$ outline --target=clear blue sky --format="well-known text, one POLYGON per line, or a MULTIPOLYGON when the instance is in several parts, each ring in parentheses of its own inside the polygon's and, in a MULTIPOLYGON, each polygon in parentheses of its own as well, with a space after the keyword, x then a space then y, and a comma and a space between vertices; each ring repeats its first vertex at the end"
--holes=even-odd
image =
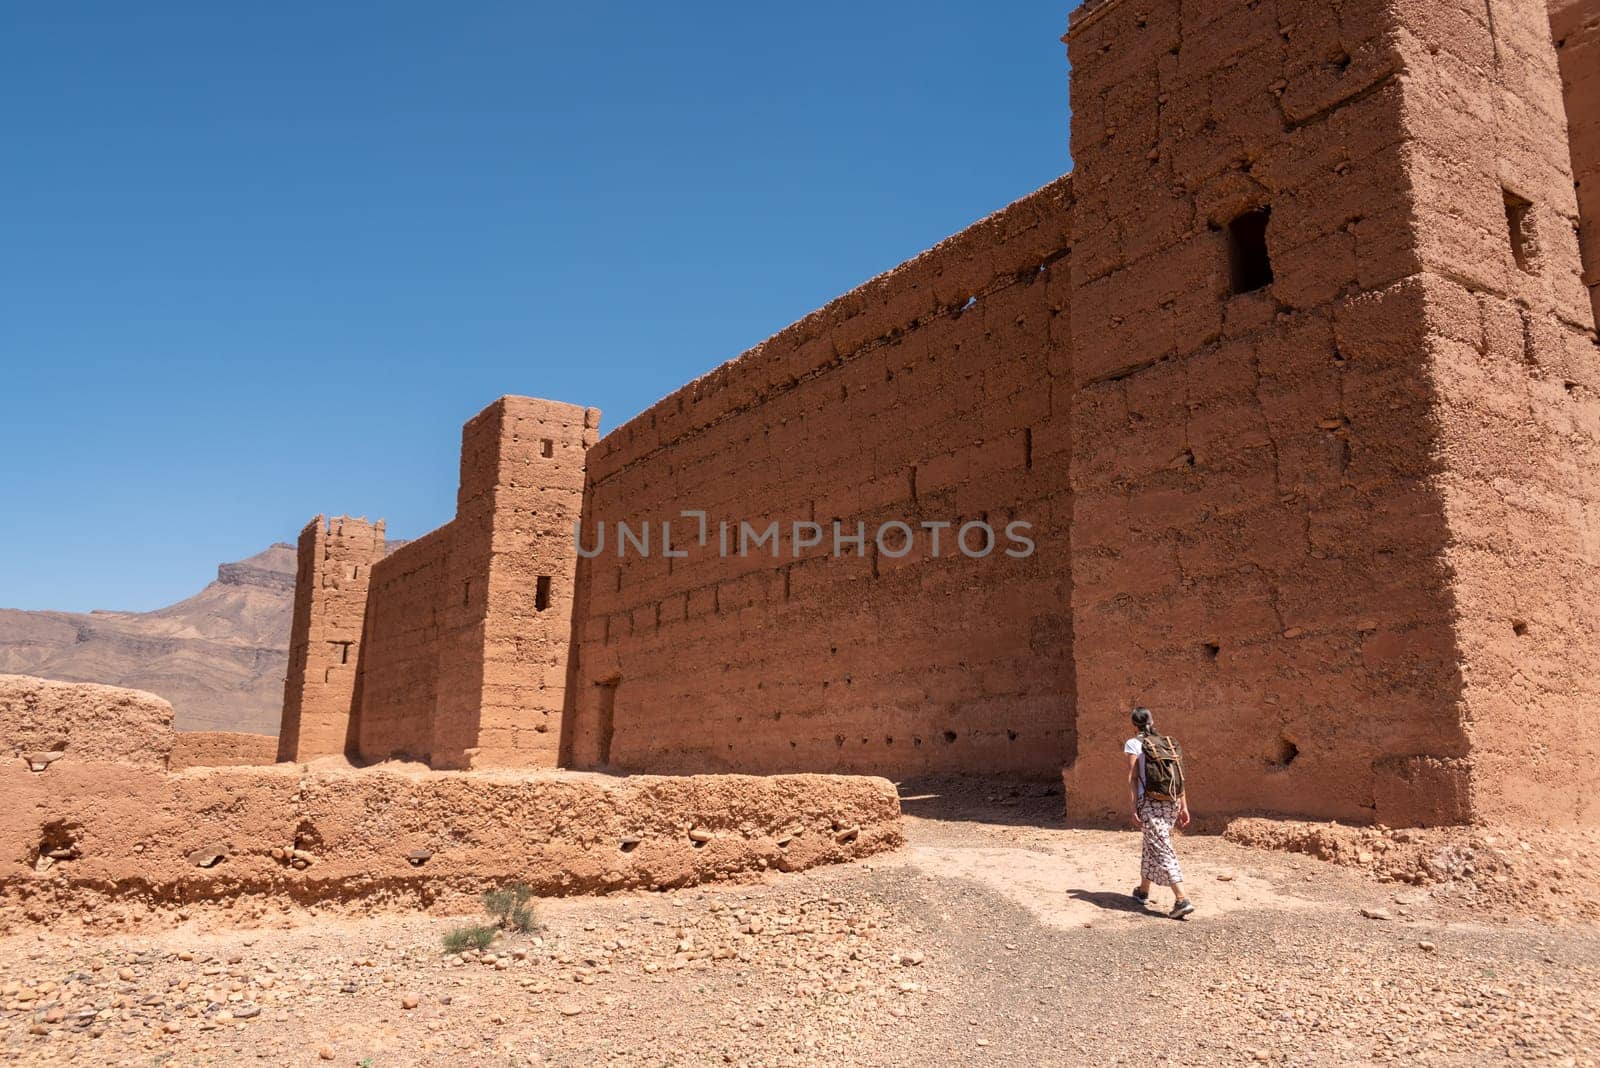
POLYGON ((0 370, 0 607, 150 609, 188 595, 213 577, 215 565, 289 539, 318 511, 387 517, 393 536, 418 536, 452 516, 460 423, 498 395, 516 392, 602 407, 606 430, 833 297, 1069 169, 1065 2, 960 3, 950 0, 765 3, 147 3, 8 4, 0 40, 0 370))

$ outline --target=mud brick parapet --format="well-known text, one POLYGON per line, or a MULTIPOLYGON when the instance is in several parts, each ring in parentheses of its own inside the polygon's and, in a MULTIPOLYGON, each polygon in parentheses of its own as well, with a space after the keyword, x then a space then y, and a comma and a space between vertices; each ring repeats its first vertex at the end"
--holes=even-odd
POLYGON ((1600 823, 1600 804, 1580 776, 1600 752, 1600 363, 1595 338, 1598 0, 1352 0, 1336 5, 1300 0, 1098 0, 1070 19, 1073 172, 831 303, 597 440, 597 411, 507 397, 466 426, 457 519, 371 568, 353 684, 341 677, 350 750, 366 760, 409 755, 446 768, 522 764, 646 771, 970 773, 1065 778, 1069 815, 1110 819, 1124 808, 1129 706, 1147 704, 1188 749, 1199 805, 1209 814, 1266 813, 1407 825, 1485 819, 1600 823), (1032 552, 952 552, 956 530, 1021 524, 1032 552), (901 553, 872 536, 892 523, 943 529, 942 554, 923 532, 901 553), (798 546, 793 524, 818 524, 825 536, 798 546), (652 544, 620 552, 622 525, 652 544), (777 524, 777 544, 736 542, 777 524), (569 530, 581 516, 586 550, 580 560, 569 530))

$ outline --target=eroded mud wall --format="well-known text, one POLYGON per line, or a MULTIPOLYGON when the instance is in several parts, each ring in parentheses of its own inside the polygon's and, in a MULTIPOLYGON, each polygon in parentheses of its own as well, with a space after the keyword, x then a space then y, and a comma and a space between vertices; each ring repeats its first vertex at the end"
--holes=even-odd
POLYGON ((1581 238, 1585 285, 1589 288, 1595 319, 1600 322, 1600 0, 1550 0, 1550 21, 1561 73, 1572 165, 1576 184, 1577 200, 1582 222, 1581 238))
POLYGON ((1355 820, 1450 820, 1465 816, 1467 799, 1450 590, 1440 558, 1448 537, 1428 428, 1436 395, 1427 374, 1426 313, 1417 273, 1406 157, 1405 29, 1384 3, 1268 5, 1163 0, 1090 6, 1076 14, 1070 36, 1077 213, 1074 237, 1074 625, 1079 697, 1079 758, 1067 771, 1068 812, 1095 818, 1128 808, 1122 749, 1134 703, 1154 708, 1159 726, 1182 737, 1198 780, 1196 804, 1211 812, 1262 810, 1355 820))
POLYGON ((1067 477, 1070 403, 1066 259, 1072 215, 1072 185, 1063 178, 801 321, 610 433, 590 453, 585 540, 592 551, 604 523, 606 546, 581 566, 576 668, 567 736, 572 763, 652 770, 856 770, 892 774, 938 771, 1054 776, 1071 749, 1073 715, 1067 477), (967 557, 954 544, 960 526, 987 521, 1001 543, 981 560, 967 557), (652 527, 652 551, 618 556, 618 522, 652 527), (1032 555, 1008 557, 1004 527, 1016 520, 1031 524, 1032 555), (764 544, 739 553, 739 523, 760 532, 778 523, 777 554, 764 544), (820 544, 794 551, 793 523, 816 521, 826 531, 820 544), (848 536, 864 525, 865 543, 835 552, 832 523, 848 536), (889 520, 914 528, 910 552, 898 527, 876 546, 876 531, 889 520), (671 523, 676 559, 661 552, 661 523, 671 523), (686 509, 706 513, 707 543, 699 543, 697 520, 679 516, 686 509), (924 522, 945 523, 937 559, 924 522), (721 551, 719 526, 732 526, 729 551, 721 551))
POLYGON ((1078 230, 1075 235, 1074 579, 1080 757, 1068 773, 1069 808, 1091 817, 1127 807, 1119 750, 1130 703, 1151 704, 1162 726, 1186 738, 1208 811, 1265 811, 1400 824, 1486 818, 1592 819, 1548 737, 1555 727, 1580 768, 1595 744, 1593 687, 1580 664, 1594 660, 1594 357, 1587 337, 1553 48, 1539 3, 1499 0, 1482 9, 1416 2, 1281 6, 1175 2, 1147 5, 1111 2, 1081 10, 1071 32, 1078 230))
POLYGON ((1446 466, 1440 482, 1451 538, 1444 558, 1452 575, 1463 685, 1462 713, 1471 746, 1473 817, 1497 821, 1600 822, 1600 805, 1592 796, 1592 770, 1600 752, 1600 486, 1600 364, 1575 236, 1577 212, 1556 51, 1540 0, 1493 0, 1485 11, 1458 17, 1436 45, 1408 58, 1412 141, 1408 155, 1419 218, 1419 251, 1427 290, 1430 369, 1438 390, 1436 450, 1446 466), (1463 98, 1482 105, 1464 110, 1463 98))
POLYGON ((357 752, 366 760, 397 758, 425 761, 431 752, 434 713, 437 701, 441 604, 445 594, 449 551, 455 526, 452 522, 396 550, 373 567, 366 621, 367 634, 360 666, 357 702, 357 752))

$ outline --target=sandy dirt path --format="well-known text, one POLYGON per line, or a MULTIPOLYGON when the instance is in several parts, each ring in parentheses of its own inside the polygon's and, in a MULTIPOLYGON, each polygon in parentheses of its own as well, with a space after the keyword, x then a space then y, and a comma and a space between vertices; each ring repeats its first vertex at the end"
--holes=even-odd
POLYGON ((1060 799, 986 787, 906 790, 908 848, 872 862, 701 890, 541 902, 541 933, 504 937, 476 960, 444 956, 440 936, 470 919, 409 914, 295 916, 266 929, 232 930, 221 910, 141 933, 89 934, 70 926, 0 935, 0 1057, 16 1063, 406 1065, 466 1062, 489 1064, 1326 1064, 1395 1061, 1472 1065, 1511 1059, 1589 1065, 1600 1059, 1600 928, 1490 914, 1305 858, 1251 850, 1214 837, 1188 836, 1179 843, 1199 912, 1183 923, 1144 911, 1127 897, 1138 864, 1133 833, 1064 829, 1056 817, 1060 799))

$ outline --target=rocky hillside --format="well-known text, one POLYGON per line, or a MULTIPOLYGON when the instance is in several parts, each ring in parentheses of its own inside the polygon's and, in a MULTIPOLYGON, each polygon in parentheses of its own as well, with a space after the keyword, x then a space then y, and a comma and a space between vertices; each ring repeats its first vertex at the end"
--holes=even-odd
POLYGON ((146 613, 100 611, 81 613, 0 609, 0 673, 24 674, 71 682, 92 682, 144 690, 162 696, 174 706, 178 730, 210 730, 276 734, 279 725, 297 558, 293 546, 280 542, 247 559, 219 566, 217 579, 195 595, 174 605, 146 613))

